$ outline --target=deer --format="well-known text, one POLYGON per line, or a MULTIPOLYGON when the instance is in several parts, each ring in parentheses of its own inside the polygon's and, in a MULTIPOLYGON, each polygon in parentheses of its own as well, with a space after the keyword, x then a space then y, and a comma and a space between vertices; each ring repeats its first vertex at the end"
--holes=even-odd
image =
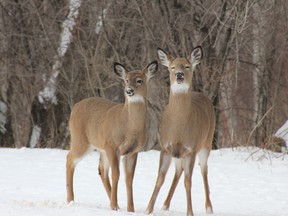
POLYGON ((167 67, 169 72, 170 86, 169 102, 165 107, 162 115, 161 126, 161 147, 158 174, 154 189, 145 213, 150 215, 153 211, 155 202, 159 192, 164 182, 166 174, 170 165, 172 158, 174 158, 175 164, 175 174, 169 192, 162 208, 164 210, 169 210, 171 200, 173 196, 176 187, 181 176, 184 170, 184 184, 186 193, 187 209, 187 216, 193 216, 191 193, 192 175, 196 155, 198 155, 201 172, 203 180, 206 199, 206 213, 213 213, 212 202, 211 204, 208 180, 208 170, 207 161, 212 147, 215 125, 215 115, 213 105, 208 97, 201 93, 192 91, 192 79, 193 73, 196 67, 201 61, 203 55, 202 48, 199 46, 194 48, 191 54, 186 58, 176 58, 168 54, 160 48, 157 49, 158 56, 161 64, 167 67))
POLYGON ((142 70, 127 71, 125 67, 119 63, 114 63, 114 73, 121 79, 125 81, 125 103, 116 103, 100 97, 93 97, 84 99, 74 105, 70 115, 69 126, 71 141, 70 149, 67 155, 66 164, 66 177, 67 203, 74 202, 73 182, 73 178, 76 165, 88 154, 96 149, 100 154, 98 171, 107 194, 110 201, 110 206, 112 210, 118 210, 117 191, 120 172, 119 169, 120 158, 123 154, 123 163, 124 167, 127 196, 127 212, 134 212, 133 191, 132 187, 138 153, 144 147, 146 140, 147 95, 148 81, 153 77, 158 69, 158 65, 157 61, 153 61, 142 70), (110 184, 109 173, 111 167, 111 175, 112 185, 110 184))

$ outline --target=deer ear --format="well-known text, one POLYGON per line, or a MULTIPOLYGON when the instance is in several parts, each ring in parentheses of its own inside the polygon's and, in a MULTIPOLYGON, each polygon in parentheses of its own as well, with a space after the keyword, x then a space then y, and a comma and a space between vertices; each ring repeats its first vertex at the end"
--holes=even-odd
POLYGON ((191 61, 193 68, 194 69, 201 61, 203 54, 201 46, 199 46, 195 47, 192 51, 191 56, 190 62, 191 61))
POLYGON ((126 74, 126 70, 124 66, 122 64, 115 62, 114 65, 114 71, 116 75, 122 79, 125 79, 126 74))
POLYGON ((146 68, 147 80, 148 80, 154 76, 158 69, 158 62, 156 61, 154 61, 150 63, 146 68))
POLYGON ((170 61, 166 53, 162 49, 158 48, 157 49, 158 57, 162 65, 163 65, 167 67, 169 66, 170 62, 170 61))

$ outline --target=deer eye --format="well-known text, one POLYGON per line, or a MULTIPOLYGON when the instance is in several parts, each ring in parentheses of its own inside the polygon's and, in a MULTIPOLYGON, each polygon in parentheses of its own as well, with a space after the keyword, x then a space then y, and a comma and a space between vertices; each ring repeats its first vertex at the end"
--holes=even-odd
POLYGON ((186 65, 185 68, 188 69, 191 67, 188 65, 186 65))
POLYGON ((142 80, 140 79, 139 78, 136 82, 138 83, 136 84, 142 84, 142 80))
POLYGON ((172 66, 171 69, 174 70, 175 68, 175 66, 172 66))

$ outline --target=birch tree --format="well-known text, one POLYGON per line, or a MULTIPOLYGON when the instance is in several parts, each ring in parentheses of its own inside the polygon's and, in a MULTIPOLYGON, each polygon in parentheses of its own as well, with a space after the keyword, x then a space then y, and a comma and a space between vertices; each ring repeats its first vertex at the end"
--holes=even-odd
POLYGON ((7 142, 8 140, 10 146, 17 147, 29 146, 30 135, 33 123, 31 115, 33 114, 33 102, 43 83, 43 78, 47 72, 46 69, 50 62, 49 54, 53 52, 54 44, 54 37, 57 32, 57 26, 55 21, 62 14, 57 12, 57 7, 63 7, 60 0, 53 3, 54 10, 50 10, 47 16, 45 6, 51 6, 51 2, 34 0, 30 1, 2 1, 0 5, 1 9, 1 23, 4 27, 1 31, 3 40, 1 40, 1 53, 5 53, 1 66, 3 74, 1 81, 4 77, 4 85, 1 85, 1 94, 3 99, 7 98, 6 126, 7 132, 4 137, 7 142), (49 31, 46 25, 49 21, 49 31))
MULTIPOLYGON (((57 87, 57 80, 60 72, 62 68, 62 60, 66 53, 68 48, 72 41, 73 37, 72 33, 76 24, 79 12, 82 2, 82 0, 69 0, 69 12, 66 18, 62 24, 62 30, 59 38, 59 42, 57 50, 53 58, 54 61, 51 69, 51 73, 48 77, 44 79, 44 87, 38 94, 38 101, 39 103, 38 107, 43 106, 42 110, 48 114, 42 115, 44 116, 36 121, 39 122, 34 125, 29 143, 30 147, 35 147, 39 144, 41 133, 42 127, 41 129, 41 124, 49 115, 46 111, 47 107, 57 105, 57 97, 56 93, 57 87)), ((65 129, 61 132, 65 133, 65 129)), ((48 127, 45 124, 44 127, 48 127)))

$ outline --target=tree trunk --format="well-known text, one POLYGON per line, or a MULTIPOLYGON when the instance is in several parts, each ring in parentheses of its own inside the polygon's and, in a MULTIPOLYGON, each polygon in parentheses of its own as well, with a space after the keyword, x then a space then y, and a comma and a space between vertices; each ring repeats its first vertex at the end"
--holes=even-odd
MULTIPOLYGON (((267 15, 264 11, 266 7, 265 2, 255 2, 253 6, 253 16, 255 23, 253 29, 253 51, 253 62, 256 66, 253 72, 253 81, 255 90, 254 97, 254 113, 255 143, 253 143, 257 146, 261 146, 265 141, 267 137, 267 133, 268 119, 267 114, 269 107, 269 102, 271 83, 271 70, 267 66, 267 59, 271 51, 272 50, 268 50, 267 42, 273 33, 270 34, 270 29, 268 30, 269 21, 271 17, 267 15)), ((269 7, 274 4, 274 1, 269 1, 268 5, 269 7)))

